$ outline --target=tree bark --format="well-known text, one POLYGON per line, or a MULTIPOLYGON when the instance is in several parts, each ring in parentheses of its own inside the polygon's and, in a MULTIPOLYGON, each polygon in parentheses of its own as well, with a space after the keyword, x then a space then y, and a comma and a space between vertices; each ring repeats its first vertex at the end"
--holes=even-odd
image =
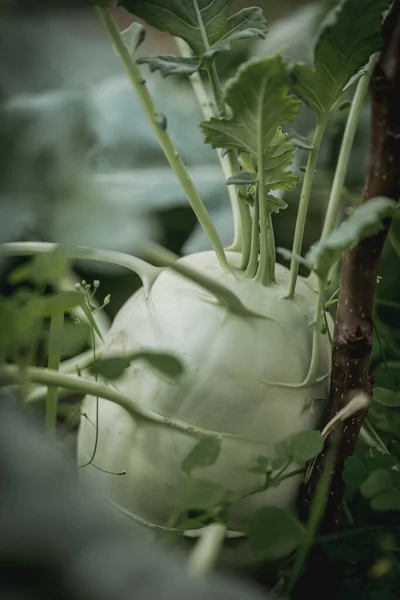
MULTIPOLYGON (((343 256, 341 263, 339 300, 333 339, 332 374, 328 408, 324 424, 329 422, 357 391, 362 390, 370 394, 372 381, 368 369, 373 342, 373 311, 378 272, 381 255, 391 221, 387 219, 381 232, 376 236, 363 240, 343 256)), ((368 174, 363 196, 363 203, 376 196, 385 196, 397 201, 400 197, 400 0, 396 0, 383 25, 383 49, 374 70, 370 84, 371 122, 370 150, 368 174)), ((345 459, 352 454, 365 416, 364 411, 337 425, 327 439, 324 451, 318 459, 309 482, 303 491, 304 507, 307 514, 324 468, 324 459, 328 449, 335 443, 336 461, 327 501, 325 516, 322 527, 323 531, 335 531, 341 527, 341 511, 344 489, 342 474, 345 459)))

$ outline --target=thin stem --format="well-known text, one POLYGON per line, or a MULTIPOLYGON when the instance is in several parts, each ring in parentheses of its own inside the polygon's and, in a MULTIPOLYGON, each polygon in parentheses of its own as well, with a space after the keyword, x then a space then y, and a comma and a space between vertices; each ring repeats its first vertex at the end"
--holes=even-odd
POLYGON ((290 280, 288 294, 288 298, 293 298, 294 296, 299 267, 298 257, 301 253, 309 202, 319 150, 326 127, 329 115, 321 114, 318 119, 312 142, 313 149, 309 153, 307 165, 302 188, 296 222, 294 238, 292 250, 293 255, 291 260, 290 271, 290 280))
POLYGON ((120 252, 109 250, 92 248, 83 246, 65 247, 52 243, 40 242, 12 242, 0 245, 0 253, 5 253, 6 255, 17 256, 31 255, 58 252, 62 253, 69 258, 74 259, 90 260, 108 263, 124 267, 136 273, 141 279, 147 295, 152 285, 162 270, 138 258, 120 252))
POLYGON ((314 502, 308 522, 306 532, 302 543, 297 553, 294 565, 290 577, 287 588, 287 594, 290 595, 294 588, 305 564, 322 520, 326 503, 326 498, 332 477, 332 471, 334 463, 334 452, 331 450, 327 455, 322 476, 317 489, 314 502))
POLYGON ((371 57, 368 67, 358 82, 348 117, 342 141, 337 163, 326 215, 321 236, 321 240, 326 240, 333 230, 335 226, 339 207, 343 191, 344 184, 354 140, 357 129, 360 114, 368 89, 370 79, 373 69, 378 57, 378 53, 371 57))
MULTIPOLYGON (((242 261, 241 268, 243 269, 247 267, 250 255, 251 237, 251 218, 249 209, 239 197, 238 192, 235 186, 229 186, 228 191, 232 207, 234 230, 234 239, 232 244, 227 250, 242 252, 242 261)), ((191 77, 193 88, 198 99, 200 106, 206 108, 203 111, 206 120, 219 115, 226 117, 226 112, 224 99, 221 85, 219 80, 218 71, 214 61, 208 70, 208 74, 216 108, 209 101, 199 74, 195 73, 191 77)), ((221 157, 221 151, 217 150, 224 175, 226 179, 239 172, 240 168, 236 152, 230 149, 225 157, 221 157)), ((209 40, 203 23, 202 18, 197 6, 195 7, 205 49, 209 49, 209 40)), ((191 56, 190 47, 182 40, 176 40, 183 56, 191 56)))
POLYGON ((313 322, 313 330, 312 351, 309 370, 304 383, 308 383, 314 380, 316 377, 320 355, 321 329, 322 317, 324 310, 325 283, 322 279, 318 278, 318 289, 317 302, 313 322))
POLYGON ((116 22, 108 9, 96 6, 99 16, 116 48, 148 120, 160 144, 169 163, 182 187, 197 218, 204 230, 219 260, 221 266, 225 267, 227 263, 222 243, 206 209, 186 169, 178 152, 165 128, 159 125, 158 113, 138 66, 126 47, 116 22))
POLYGON ((380 450, 385 454, 389 454, 389 451, 387 447, 367 417, 364 420, 365 425, 369 433, 373 438, 376 442, 380 450))
MULTIPOLYGON (((249 208, 242 202, 238 196, 235 186, 227 186, 232 209, 234 232, 234 237, 232 245, 227 249, 233 251, 241 251, 243 258, 242 263, 247 265, 249 259, 251 238, 251 220, 249 208)), ((201 76, 199 72, 195 72, 189 78, 193 90, 204 116, 205 121, 217 116, 218 112, 214 104, 210 99, 205 89, 201 76)), ((226 155, 222 156, 220 150, 216 151, 225 179, 230 178, 233 174, 240 171, 240 166, 234 153, 230 152, 226 155), (232 162, 232 158, 236 158, 236 165, 232 162)), ((180 54, 184 57, 193 57, 190 48, 186 42, 180 38, 175 38, 180 54)))
MULTIPOLYGON (((139 418, 180 431, 190 436, 202 439, 208 436, 216 437, 222 439, 232 439, 253 445, 265 446, 265 440, 254 440, 238 434, 216 431, 198 427, 180 420, 168 418, 143 407, 140 402, 121 393, 111 386, 99 383, 85 378, 53 371, 49 369, 37 367, 28 367, 26 371, 26 377, 29 382, 73 390, 86 395, 90 395, 108 400, 122 407, 135 418, 139 418)), ((5 365, 0 368, 0 382, 19 384, 21 379, 19 367, 14 365, 5 365)))
POLYGON ((210 570, 215 564, 225 538, 226 530, 225 526, 219 523, 212 523, 203 529, 199 540, 190 555, 187 564, 187 571, 193 575, 200 576, 210 571, 210 570))
POLYGON ((392 229, 389 229, 388 236, 390 242, 398 258, 400 259, 400 243, 393 231, 392 229))
MULTIPOLYGON (((60 363, 62 336, 64 321, 64 310, 56 310, 51 317, 48 347, 48 369, 58 371, 60 363)), ((57 425, 58 391, 57 386, 49 386, 47 390, 46 403, 46 432, 55 437, 57 425)))

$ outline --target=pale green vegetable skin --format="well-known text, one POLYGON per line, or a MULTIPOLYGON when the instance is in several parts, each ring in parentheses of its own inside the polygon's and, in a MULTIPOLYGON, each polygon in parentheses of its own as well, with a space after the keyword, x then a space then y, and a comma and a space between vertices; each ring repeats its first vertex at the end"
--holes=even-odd
MULTIPOLYGON (((317 378, 322 381, 306 387, 281 387, 267 382, 301 383, 307 375, 312 351, 312 310, 317 297, 305 279, 298 277, 295 300, 282 298, 288 290, 289 270, 276 264, 276 284, 266 287, 240 273, 230 274, 221 270, 214 252, 208 251, 185 257, 180 261, 203 270, 234 291, 245 306, 263 315, 278 317, 280 321, 240 316, 230 313, 202 288, 169 269, 164 270, 156 281, 147 300, 142 289, 129 299, 117 315, 106 340, 106 354, 118 354, 143 349, 167 351, 181 358, 185 368, 185 374, 176 380, 169 380, 144 363, 134 362, 115 386, 120 391, 139 400, 144 406, 165 416, 177 418, 199 427, 242 435, 254 440, 265 440, 265 447, 241 441, 224 439, 220 456, 213 466, 193 470, 192 476, 220 483, 231 490, 248 490, 263 484, 263 476, 247 472, 255 464, 257 455, 273 457, 275 444, 292 434, 318 426, 318 402, 310 408, 313 400, 328 398, 331 347, 327 336, 322 335, 317 378)), ((94 464, 111 472, 126 470, 126 475, 120 476, 105 473, 91 466, 82 469, 81 473, 98 485, 103 492, 126 509, 153 523, 167 525, 173 511, 172 494, 185 486, 187 475, 181 471, 181 463, 197 442, 193 437, 164 426, 134 419, 126 411, 110 401, 99 400, 99 441, 94 464)), ((294 505, 299 483, 298 477, 285 480, 280 486, 252 496, 231 507, 229 529, 244 530, 256 508, 269 504, 291 509, 294 505)), ((95 444, 95 429, 88 419, 82 417, 78 442, 79 465, 90 459, 95 444)), ((95 397, 86 397, 82 411, 95 423, 95 397)), ((227 252, 230 264, 240 265, 240 254, 227 252)))

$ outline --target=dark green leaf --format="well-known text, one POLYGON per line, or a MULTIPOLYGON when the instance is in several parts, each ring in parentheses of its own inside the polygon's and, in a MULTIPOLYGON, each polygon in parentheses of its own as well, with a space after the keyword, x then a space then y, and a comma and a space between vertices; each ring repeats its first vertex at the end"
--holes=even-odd
POLYGON ((257 173, 253 172, 244 171, 240 171, 226 180, 226 185, 248 185, 257 181, 257 173))
POLYGON ((126 369, 130 366, 131 362, 130 357, 109 357, 96 360, 90 366, 90 370, 93 375, 97 375, 102 377, 108 380, 114 380, 120 378, 123 374, 126 369))
POLYGON ((183 373, 184 369, 181 361, 177 358, 167 353, 151 351, 141 351, 131 355, 130 359, 131 361, 138 360, 144 360, 157 370, 171 378, 177 377, 183 373))
POLYGON ((379 450, 375 448, 370 448, 364 457, 364 462, 367 468, 371 471, 373 471, 379 468, 390 468, 398 464, 398 460, 394 454, 384 453, 379 450))
POLYGON ((221 450, 221 440, 214 437, 208 437, 198 442, 191 452, 186 456, 181 465, 181 469, 189 475, 190 475, 192 470, 196 468, 205 467, 213 465, 217 460, 221 450))
POLYGON ((142 360, 146 361, 149 365, 168 377, 174 378, 182 374, 183 370, 182 363, 175 357, 166 353, 150 351, 139 351, 126 356, 121 356, 105 357, 94 362, 90 368, 92 373, 111 380, 120 378, 133 361, 142 360))
POLYGON ((387 511, 400 510, 400 489, 391 489, 384 492, 378 495, 373 497, 371 501, 371 506, 374 510, 383 512, 387 511))
POLYGON ((366 479, 369 475, 369 471, 367 467, 363 461, 358 457, 354 455, 347 458, 344 463, 345 467, 343 473, 342 478, 345 483, 352 486, 359 487, 366 479))
POLYGON ((296 462, 305 462, 317 456, 322 451, 324 443, 320 431, 304 431, 291 436, 282 442, 280 448, 285 457, 296 462))
POLYGON ((197 71, 201 67, 201 62, 197 59, 182 57, 171 55, 153 55, 155 56, 142 57, 137 60, 137 64, 147 64, 151 72, 159 71, 163 78, 171 75, 190 75, 197 71))
POLYGON ((295 64, 292 71, 293 86, 298 95, 314 110, 320 113, 325 113, 330 110, 340 97, 344 88, 350 81, 368 61, 370 56, 379 50, 382 43, 381 32, 382 12, 386 4, 385 0, 343 0, 328 16, 322 25, 314 52, 314 70, 303 64, 295 64))
POLYGON ((228 83, 226 91, 226 101, 232 110, 232 118, 213 118, 201 124, 206 137, 206 142, 210 143, 214 148, 229 148, 252 156, 259 160, 260 156, 264 154, 276 135, 278 126, 288 123, 298 114, 299 102, 292 96, 288 96, 289 88, 287 68, 279 55, 271 58, 251 60, 240 67, 235 78, 228 83), (260 141, 260 132, 263 133, 260 141))
POLYGON ((227 491, 223 486, 204 480, 200 480, 190 479, 183 490, 175 496, 174 501, 175 506, 182 510, 186 510, 190 509, 195 510, 208 510, 219 506, 224 503, 227 496, 227 491))
POLYGON ((273 507, 266 507, 257 511, 251 520, 248 533, 248 537, 250 546, 257 558, 270 561, 278 560, 287 556, 297 549, 301 543, 305 534, 305 529, 297 519, 291 514, 279 508, 273 507))
POLYGON ((271 471, 272 471, 272 467, 271 463, 266 457, 262 456, 258 456, 257 459, 257 464, 248 470, 248 472, 252 473, 261 474, 265 474, 271 471))
POLYGON ((387 389, 378 387, 373 389, 373 400, 384 406, 391 407, 400 407, 400 393, 387 389))
POLYGON ((306 256, 306 260, 310 263, 314 265, 315 272, 321 277, 326 277, 331 268, 341 257, 344 252, 352 247, 359 241, 374 235, 378 233, 382 228, 384 219, 392 216, 398 204, 386 197, 376 197, 359 206, 351 216, 323 242, 319 242, 313 245, 306 256))
POLYGON ((360 488, 362 495, 367 498, 371 498, 389 490, 393 489, 393 480, 391 471, 387 469, 378 469, 373 471, 363 483, 360 488))
POLYGON ((229 49, 231 43, 236 40, 254 37, 263 38, 268 30, 260 8, 247 8, 228 18, 229 9, 233 0, 120 0, 119 4, 135 15, 161 31, 166 31, 174 36, 184 39, 192 49, 197 57, 202 57, 205 53, 208 59, 219 51, 229 49))

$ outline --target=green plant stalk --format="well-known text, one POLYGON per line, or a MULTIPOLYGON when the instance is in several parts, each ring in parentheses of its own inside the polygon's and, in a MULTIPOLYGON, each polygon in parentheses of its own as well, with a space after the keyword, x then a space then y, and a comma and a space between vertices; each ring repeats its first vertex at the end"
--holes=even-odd
POLYGON ((250 278, 254 278, 256 274, 258 265, 259 255, 260 234, 259 231, 259 207, 258 198, 255 198, 254 204, 253 217, 251 237, 251 245, 249 261, 245 273, 245 275, 250 278))
MULTIPOLYGON (((64 310, 56 310, 51 317, 48 344, 48 369, 53 370, 57 372, 60 364, 62 335, 64 323, 64 310)), ((57 425, 58 391, 57 386, 49 386, 47 390, 46 403, 46 432, 55 437, 57 425)))
MULTIPOLYGON (((39 367, 30 367, 26 369, 27 382, 42 384, 76 391, 86 395, 91 395, 111 401, 123 408, 136 419, 140 418, 184 433, 197 439, 202 439, 208 436, 216 437, 222 439, 232 439, 255 445, 265 446, 265 440, 252 440, 238 434, 216 431, 197 427, 189 423, 163 416, 143 407, 140 402, 119 392, 115 388, 92 380, 39 367)), ((19 384, 21 380, 20 368, 15 365, 5 365, 0 368, 0 382, 19 384)))
POLYGON ((373 69, 379 54, 375 54, 370 60, 367 68, 359 80, 354 94, 345 129, 341 145, 332 186, 320 241, 326 240, 332 232, 335 227, 346 175, 355 136, 363 103, 367 93, 370 79, 373 69))
MULTIPOLYGON (((389 229, 388 236, 390 243, 398 258, 400 259, 400 243, 393 231, 392 229, 389 229)), ((389 301, 386 301, 387 306, 389 301)), ((400 305, 396 306, 400 308, 400 305)))
POLYGON ((261 282, 265 287, 275 281, 275 255, 271 255, 271 246, 274 246, 273 237, 272 222, 269 214, 265 190, 264 165, 264 160, 263 128, 261 126, 258 133, 257 148, 258 180, 258 194, 259 214, 260 236, 260 256, 256 279, 261 282))
POLYGON ((299 262, 297 258, 301 253, 309 202, 314 176, 319 150, 328 120, 328 114, 320 114, 317 119, 317 123, 312 142, 313 149, 309 153, 306 170, 303 182, 296 222, 292 251, 293 255, 291 259, 290 270, 290 279, 287 297, 294 298, 296 284, 299 268, 299 262))
POLYGON ((154 266, 141 259, 116 251, 92 248, 83 246, 79 246, 63 248, 63 247, 53 243, 39 242, 12 242, 0 245, 0 253, 13 256, 18 256, 42 254, 52 253, 56 251, 61 251, 69 258, 74 259, 91 260, 108 263, 124 267, 134 272, 141 278, 146 294, 150 291, 151 287, 163 269, 154 266))
POLYGON ((322 320, 324 309, 325 285, 325 281, 318 277, 318 289, 317 302, 313 322, 313 330, 312 351, 309 370, 305 380, 302 385, 306 385, 310 383, 315 379, 316 381, 316 376, 318 369, 319 356, 320 352, 321 328, 322 320))
MULTIPOLYGON (((238 196, 235 186, 227 186, 232 209, 234 232, 234 238, 232 244, 226 249, 233 251, 242 252, 242 267, 247 266, 250 254, 251 236, 251 218, 249 208, 242 202, 238 196)), ((189 78, 193 90, 203 114, 205 121, 217 116, 217 111, 207 94, 203 82, 199 73, 195 72, 189 78)), ((240 168, 235 153, 230 151, 227 156, 221 156, 221 152, 217 150, 217 154, 225 179, 229 178, 235 173, 239 172, 240 168), (236 164, 233 162, 236 158, 236 164)), ((179 38, 175 38, 180 54, 184 57, 192 57, 190 48, 186 42, 179 38)))
POLYGON ((182 187, 197 218, 204 230, 217 256, 222 267, 227 267, 225 252, 217 232, 203 203, 188 173, 178 152, 166 130, 160 125, 157 119, 157 110, 143 78, 139 68, 125 45, 119 29, 110 12, 107 8, 95 6, 100 18, 117 50, 142 107, 151 126, 160 144, 169 163, 182 187))
POLYGON ((310 516, 308 521, 305 535, 302 544, 297 552, 293 568, 291 573, 286 592, 289 596, 294 588, 305 564, 322 520, 326 503, 326 496, 328 492, 333 473, 334 459, 334 452, 332 449, 326 457, 323 474, 319 483, 316 493, 310 516))
POLYGON ((219 523, 212 523, 203 529, 199 540, 190 555, 187 564, 187 569, 190 574, 197 576, 201 576, 209 572, 215 564, 224 541, 226 530, 225 526, 219 523))

